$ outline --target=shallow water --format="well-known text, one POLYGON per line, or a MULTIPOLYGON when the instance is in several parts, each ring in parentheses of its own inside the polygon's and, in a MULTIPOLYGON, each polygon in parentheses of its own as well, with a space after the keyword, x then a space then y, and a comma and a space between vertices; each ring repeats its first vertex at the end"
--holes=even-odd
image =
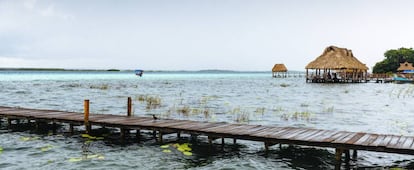
MULTIPOLYGON (((299 76, 283 79, 271 77, 271 73, 255 72, 251 73, 230 73, 164 72, 144 73, 143 77, 138 78, 131 72, 49 72, 3 71, 0 75, 0 106, 11 106, 44 109, 52 109, 82 112, 84 99, 91 100, 91 112, 98 114, 126 114, 127 97, 133 97, 133 111, 135 116, 149 116, 155 113, 158 117, 207 121, 220 121, 280 126, 310 127, 321 129, 329 129, 403 135, 414 135, 414 109, 411 105, 414 100, 414 86, 410 84, 380 84, 372 83, 350 84, 319 84, 305 83, 304 78, 299 76)), ((324 148, 294 147, 285 146, 281 151, 277 146, 272 147, 272 152, 266 156, 263 152, 263 144, 258 142, 241 141, 235 146, 230 139, 222 152, 220 148, 213 148, 214 153, 206 148, 207 139, 199 138, 197 143, 192 143, 193 156, 186 156, 171 147, 172 153, 165 153, 148 134, 147 141, 142 143, 133 143, 123 146, 108 140, 97 140, 85 146, 85 140, 79 134, 72 136, 34 132, 30 130, 6 130, 4 123, 0 132, 0 147, 4 149, 0 154, 0 168, 13 169, 29 168, 40 169, 79 169, 83 168, 96 169, 137 169, 222 169, 308 169, 314 167, 321 169, 333 169, 333 150, 324 148), (33 136, 36 140, 21 140, 33 136), (83 158, 81 161, 73 162, 74 158, 83 158), (89 159, 84 155, 91 155, 96 158, 89 159)), ((358 160, 350 167, 412 167, 414 156, 360 151, 358 160)), ((176 143, 174 135, 166 138, 172 143, 176 143)), ((66 126, 60 130, 65 131, 66 126)))

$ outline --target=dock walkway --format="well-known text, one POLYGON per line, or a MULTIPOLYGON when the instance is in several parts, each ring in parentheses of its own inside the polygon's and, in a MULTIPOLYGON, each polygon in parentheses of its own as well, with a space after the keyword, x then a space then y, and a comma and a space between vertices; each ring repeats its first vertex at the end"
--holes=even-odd
MULTIPOLYGON (((379 134, 359 132, 353 132, 330 130, 324 130, 308 128, 288 127, 281 127, 258 125, 236 124, 221 122, 205 122, 185 120, 163 119, 154 119, 151 117, 144 117, 128 116, 105 114, 89 114, 88 125, 120 128, 123 134, 125 129, 132 130, 137 130, 137 136, 140 130, 150 130, 158 132, 158 137, 162 143, 163 134, 174 132, 178 134, 183 133, 194 135, 198 135, 207 136, 210 142, 215 139, 222 138, 233 138, 235 142, 237 139, 264 142, 266 151, 270 145, 279 144, 292 144, 321 147, 336 148, 337 159, 341 159, 343 153, 349 158, 349 150, 363 150, 381 152, 405 154, 414 155, 414 137, 410 136, 406 136, 379 134)), ((20 119, 34 121, 46 121, 56 123, 69 123, 73 131, 73 126, 85 125, 85 114, 81 113, 50 110, 43 110, 22 108, 4 107, 0 107, 0 118, 7 118, 11 124, 11 120, 20 119)))

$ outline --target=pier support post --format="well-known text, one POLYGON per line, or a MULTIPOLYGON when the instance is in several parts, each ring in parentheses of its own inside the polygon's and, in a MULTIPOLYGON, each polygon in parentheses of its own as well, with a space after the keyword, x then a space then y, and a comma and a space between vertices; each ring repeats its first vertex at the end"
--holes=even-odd
POLYGON ((7 118, 8 126, 10 128, 12 124, 12 122, 10 121, 13 121, 9 118, 7 118))
POLYGON ((265 152, 268 153, 269 149, 269 143, 268 142, 264 142, 265 152))
POLYGON ((136 138, 139 143, 140 141, 140 137, 141 139, 140 133, 140 129, 137 129, 136 132, 136 138))
POLYGON ((353 151, 352 158, 355 162, 357 159, 357 150, 354 149, 353 151))
POLYGON ((348 163, 349 163, 350 159, 350 151, 348 149, 344 151, 345 153, 345 162, 348 163))
POLYGON ((89 100, 84 100, 84 123, 86 132, 88 135, 91 131, 91 126, 89 122, 89 100))
POLYGON ((131 116, 132 114, 132 101, 131 97, 128 97, 127 104, 127 116, 131 116))
POLYGON ((222 144, 224 147, 225 141, 224 136, 222 139, 221 137, 222 144))
POLYGON ((335 169, 340 169, 342 162, 342 155, 344 151, 343 149, 339 148, 335 148, 335 169))
POLYGON ((163 134, 161 130, 158 131, 159 134, 158 139, 160 144, 164 143, 163 142, 163 134))
POLYGON ((180 140, 181 136, 181 132, 179 131, 178 130, 177 135, 178 140, 180 140))
POLYGON ((74 132, 74 125, 73 124, 69 124, 69 132, 72 136, 74 132))
POLYGON ((236 144, 237 139, 235 138, 233 138, 233 144, 236 144))

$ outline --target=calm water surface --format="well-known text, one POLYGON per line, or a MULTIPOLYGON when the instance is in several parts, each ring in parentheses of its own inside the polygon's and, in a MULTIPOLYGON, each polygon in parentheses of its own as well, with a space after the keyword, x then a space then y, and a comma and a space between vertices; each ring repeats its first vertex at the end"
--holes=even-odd
MULTIPOLYGON (((404 135, 414 135, 414 86, 410 84, 380 84, 372 83, 350 84, 317 84, 305 83, 304 78, 298 76, 284 79, 272 78, 270 73, 230 73, 164 72, 144 73, 142 78, 137 77, 131 72, 53 72, 1 71, 0 76, 0 106, 21 107, 83 112, 83 99, 91 100, 91 112, 98 114, 126 114, 126 105, 127 97, 133 97, 133 111, 135 116, 150 116, 154 113, 157 117, 217 122, 224 122, 284 126, 307 127, 322 129, 370 132, 374 133, 404 135)), ((190 141, 187 135, 182 141, 177 142, 174 135, 166 136, 171 153, 165 153, 149 134, 144 134, 145 141, 140 143, 131 143, 123 146, 109 139, 88 141, 79 134, 72 136, 63 133, 53 134, 46 132, 37 132, 25 127, 9 130, 3 121, 0 132, 0 169, 79 169, 83 168, 96 169, 267 169, 330 169, 334 168, 333 157, 334 149, 286 146, 282 149, 276 146, 271 148, 271 153, 266 156, 263 152, 263 144, 258 142, 240 141, 235 146, 230 139, 222 151, 221 147, 208 149, 207 139, 201 137, 190 144, 193 156, 186 156, 173 147, 174 143, 185 143, 190 141)), ((367 167, 397 167, 414 168, 414 156, 359 151, 358 160, 352 164, 350 168, 367 167)), ((65 125, 60 131, 68 131, 65 125)))

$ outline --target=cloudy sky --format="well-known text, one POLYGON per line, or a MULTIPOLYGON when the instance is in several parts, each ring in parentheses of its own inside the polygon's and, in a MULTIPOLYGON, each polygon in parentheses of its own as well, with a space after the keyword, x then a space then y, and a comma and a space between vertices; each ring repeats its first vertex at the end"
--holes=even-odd
POLYGON ((62 0, 58 1, 38 0, 0 0, 0 67, 44 67, 76 69, 84 68, 101 69, 115 68, 122 69, 131 69, 140 68, 148 70, 186 70, 217 69, 259 71, 270 70, 275 63, 283 63, 291 70, 303 70, 307 64, 322 53, 325 47, 332 45, 351 49, 357 58, 371 68, 377 62, 383 59, 383 54, 386 50, 404 47, 413 47, 414 41, 414 1, 406 0, 277 0, 128 0, 121 1, 109 0, 62 0))

